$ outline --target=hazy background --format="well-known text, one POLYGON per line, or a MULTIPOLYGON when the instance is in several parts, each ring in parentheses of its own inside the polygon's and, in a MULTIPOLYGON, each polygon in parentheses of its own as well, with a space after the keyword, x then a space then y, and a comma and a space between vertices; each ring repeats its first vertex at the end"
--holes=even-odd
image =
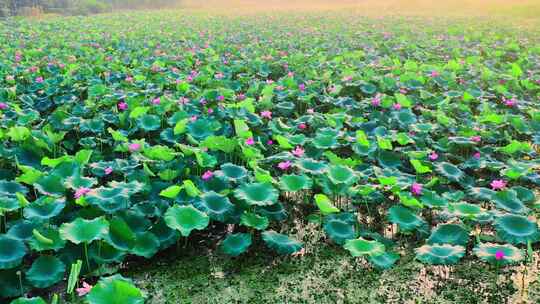
POLYGON ((35 16, 45 14, 84 15, 131 9, 167 9, 171 8, 224 13, 245 14, 276 11, 307 10, 347 10, 368 15, 428 15, 435 16, 442 15, 449 16, 453 15, 466 16, 493 16, 527 18, 540 18, 540 0, 0 0, 0 16, 27 15, 35 16))

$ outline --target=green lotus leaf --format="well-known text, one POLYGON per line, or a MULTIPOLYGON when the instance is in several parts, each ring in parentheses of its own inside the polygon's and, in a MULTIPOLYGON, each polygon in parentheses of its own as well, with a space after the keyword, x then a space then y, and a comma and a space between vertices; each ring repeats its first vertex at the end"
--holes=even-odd
POLYGON ((47 175, 39 178, 33 186, 41 193, 45 195, 56 196, 63 196, 66 190, 63 184, 63 181, 61 177, 56 175, 47 175))
POLYGON ((512 187, 511 190, 515 191, 519 200, 526 203, 534 202, 535 200, 535 195, 533 191, 527 188, 520 186, 515 186, 517 187, 512 187))
POLYGON ((325 216, 324 221, 323 228, 332 241, 334 241, 336 244, 343 245, 346 241, 357 238, 356 221, 353 215, 349 213, 341 213, 337 214, 332 214, 325 216))
POLYGON ((431 208, 442 208, 447 206, 448 204, 448 200, 434 192, 435 191, 426 190, 422 189, 422 195, 420 200, 422 204, 431 208))
POLYGON ((66 241, 61 238, 58 229, 50 227, 46 227, 44 228, 34 229, 32 234, 32 238, 30 239, 28 243, 31 249, 37 251, 43 251, 52 250, 57 251, 64 248, 66 241))
POLYGON ((252 239, 250 234, 246 233, 237 233, 235 234, 230 234, 224 239, 220 245, 220 248, 222 252, 230 256, 236 257, 247 251, 252 243, 252 239))
POLYGON ((60 235, 62 239, 67 240, 75 244, 85 243, 89 243, 95 240, 102 239, 108 234, 109 230, 109 224, 107 220, 103 217, 99 217, 91 220, 87 220, 79 217, 70 223, 65 223, 60 226, 60 235))
POLYGON ((3 180, 0 180, 0 196, 3 197, 14 197, 17 192, 24 194, 28 193, 28 189, 22 185, 16 182, 3 180))
POLYGON ((110 220, 109 225, 109 232, 106 236, 105 239, 110 245, 119 250, 125 251, 129 251, 135 246, 136 240, 136 236, 132 229, 126 222, 123 218, 119 217, 115 217, 110 220))
POLYGON ((498 236, 503 240, 512 244, 526 244, 529 242, 537 242, 540 238, 540 233, 537 224, 533 221, 524 216, 511 214, 507 214, 497 218, 494 223, 498 236))
POLYGON ((200 191, 194 183, 190 180, 184 180, 183 182, 183 186, 182 186, 188 196, 193 197, 198 197, 201 193, 200 191))
POLYGON ((357 238, 359 239, 347 240, 344 245, 344 249, 348 250, 353 257, 368 256, 377 256, 385 253, 385 245, 375 240, 370 241, 362 238, 357 238))
POLYGON ((354 183, 359 179, 356 175, 353 170, 346 166, 338 165, 333 165, 329 167, 328 173, 328 177, 332 183, 337 184, 344 184, 349 185, 354 183))
POLYGON ((221 165, 221 170, 219 171, 219 175, 221 175, 230 181, 238 182, 246 178, 247 176, 247 171, 244 167, 238 166, 230 163, 226 163, 221 165))
POLYGON ((183 188, 177 185, 173 185, 168 187, 167 188, 162 190, 159 194, 161 196, 172 199, 176 198, 179 194, 182 189, 183 188))
POLYGON ((455 203, 450 205, 449 208, 454 214, 461 217, 470 218, 476 218, 480 216, 485 213, 484 209, 477 205, 472 204, 463 202, 459 203, 455 203))
POLYGON ((209 217, 204 213, 198 210, 192 206, 186 206, 174 205, 167 210, 165 214, 165 222, 170 228, 178 230, 185 237, 189 236, 192 230, 196 229, 201 230, 205 229, 209 223, 209 217))
POLYGON ((155 254, 159 249, 161 244, 159 240, 153 233, 149 232, 145 232, 137 235, 135 245, 130 252, 136 255, 145 257, 150 258, 155 255, 155 254))
POLYGON ((234 195, 237 199, 245 201, 248 205, 265 206, 272 205, 276 203, 279 194, 277 190, 273 188, 270 184, 266 183, 252 183, 250 184, 242 184, 234 191, 234 195))
POLYGON ((528 212, 529 210, 519 199, 516 191, 510 190, 505 190, 503 191, 497 191, 492 197, 494 202, 497 207, 504 210, 509 212, 523 214, 528 212))
POLYGON ((119 275, 113 275, 115 276, 101 278, 97 284, 93 287, 86 297, 86 301, 90 304, 144 304, 144 296, 142 292, 133 285, 131 281, 119 275))
POLYGON ((278 253, 283 255, 287 255, 292 254, 301 250, 303 245, 298 241, 287 236, 288 235, 278 233, 272 230, 269 230, 262 233, 262 238, 268 247, 274 250, 278 253))
POLYGON ((12 238, 24 241, 31 239, 33 235, 32 232, 38 225, 38 223, 36 223, 28 221, 19 221, 9 228, 7 235, 8 236, 12 238))
POLYGON ((48 304, 40 297, 34 297, 30 298, 19 298, 14 300, 9 304, 48 304))
POLYGON ((211 191, 203 194, 200 198, 200 200, 196 201, 195 206, 198 209, 204 212, 212 219, 222 222, 224 222, 234 210, 234 205, 228 200, 227 196, 221 195, 213 191, 211 191))
POLYGON ((5 212, 12 212, 17 210, 20 209, 21 205, 16 197, 5 196, 1 196, 3 197, 0 197, 0 212, 4 213, 5 212))
POLYGON ((276 202, 278 203, 272 205, 266 206, 259 206, 255 209, 257 213, 268 218, 268 219, 276 221, 282 221, 286 219, 287 217, 287 211, 284 207, 280 202, 276 202))
POLYGON ((443 244, 427 245, 427 244, 415 249, 416 254, 416 258, 422 262, 427 264, 440 265, 445 265, 456 264, 465 254, 465 248, 462 246, 443 244))
POLYGON ((253 228, 259 230, 263 230, 267 228, 269 224, 269 221, 267 217, 261 216, 254 213, 246 212, 241 216, 241 221, 240 223, 245 226, 253 228))
POLYGON ((333 149, 338 147, 338 143, 336 138, 337 137, 332 135, 326 134, 322 134, 318 133, 312 141, 313 145, 318 149, 324 150, 329 149, 333 149))
POLYGON ((326 163, 307 158, 302 158, 304 159, 301 159, 296 162, 296 166, 307 173, 314 174, 321 174, 326 172, 328 168, 328 166, 326 163))
POLYGON ((474 254, 478 257, 483 261, 492 264, 497 264, 501 265, 514 264, 519 262, 523 260, 524 256, 523 251, 509 244, 483 243, 476 246, 473 250, 474 254), (502 257, 497 258, 497 255, 502 253, 502 257))
POLYGON ((465 175, 463 171, 456 166, 450 163, 444 162, 442 162, 435 165, 436 171, 447 179, 454 182, 459 182, 463 179, 465 175))
POLYGON ((423 226, 427 224, 421 217, 414 213, 411 209, 404 207, 400 205, 394 205, 389 210, 388 217, 391 222, 398 225, 402 231, 410 231, 421 228, 423 226))
POLYGON ((97 180, 94 178, 85 177, 78 174, 75 174, 64 179, 64 186, 69 189, 73 189, 74 190, 83 187, 90 188, 97 184, 97 180))
POLYGON ((368 257, 369 262, 373 264, 376 267, 382 269, 388 269, 390 268, 396 263, 400 256, 396 253, 392 252, 384 252, 383 254, 371 256, 368 257))
POLYGON ((312 180, 308 177, 304 175, 283 175, 280 179, 280 188, 284 191, 291 192, 295 192, 300 190, 304 190, 311 189, 312 185, 312 180))
POLYGON ((0 235, 0 269, 6 269, 13 268, 21 264, 23 257, 27 254, 27 249, 23 241, 12 238, 4 235, 0 235))
POLYGON ((122 262, 127 252, 119 250, 107 243, 101 242, 94 242, 89 249, 89 255, 95 262, 99 264, 118 263, 122 262))
POLYGON ((132 210, 124 210, 117 213, 125 222, 135 234, 142 233, 146 231, 150 228, 152 224, 151 220, 147 218, 142 214, 139 213, 132 210))
POLYGON ((213 136, 216 129, 220 128, 215 126, 211 121, 204 119, 197 119, 196 121, 188 123, 187 128, 187 130, 190 136, 197 140, 202 140, 210 136, 213 136))
POLYGON ((39 288, 45 288, 53 285, 58 282, 62 280, 65 272, 66 268, 64 264, 61 260, 56 257, 52 256, 40 256, 35 260, 30 268, 26 273, 26 277, 32 286, 39 288))
POLYGON ((46 221, 60 214, 60 212, 64 209, 65 205, 65 199, 58 200, 52 199, 40 199, 25 207, 23 213, 25 218, 31 221, 46 221))
POLYGON ((16 268, 14 269, 4 270, 0 270, 0 282, 3 282, 0 285, 0 298, 12 298, 18 296, 22 296, 21 291, 22 293, 26 292, 27 287, 24 284, 24 280, 22 286, 23 290, 21 290, 18 272, 20 274, 22 273, 16 268))
POLYGON ((105 212, 110 213, 115 213, 116 211, 129 208, 131 204, 129 198, 130 191, 126 189, 119 187, 98 187, 100 188, 91 189, 85 196, 86 202, 97 207, 105 212))
POLYGON ((138 119, 138 121, 137 126, 146 131, 154 131, 159 129, 161 125, 161 119, 158 117, 160 116, 145 114, 138 119))
POLYGON ((169 161, 173 160, 176 156, 176 154, 175 150, 165 146, 160 145, 156 145, 156 146, 149 147, 144 149, 143 154, 147 157, 154 160, 158 160, 169 161))
POLYGON ((480 187, 474 188, 476 187, 472 187, 468 189, 467 193, 474 198, 478 200, 484 201, 488 201, 493 199, 492 198, 496 193, 496 192, 492 190, 487 188, 480 187))
POLYGON ((427 244, 445 244, 466 246, 469 240, 469 234, 461 225, 457 224, 441 224, 436 227, 432 232, 430 236, 427 240, 427 244))
POLYGON ((333 205, 331 201, 326 195, 322 194, 317 194, 313 197, 315 198, 315 202, 319 209, 322 214, 327 214, 336 213, 340 211, 338 208, 333 205))
POLYGON ((160 219, 157 223, 153 225, 150 231, 157 237, 160 242, 160 249, 164 249, 176 243, 180 236, 179 231, 169 228, 163 219, 160 219))

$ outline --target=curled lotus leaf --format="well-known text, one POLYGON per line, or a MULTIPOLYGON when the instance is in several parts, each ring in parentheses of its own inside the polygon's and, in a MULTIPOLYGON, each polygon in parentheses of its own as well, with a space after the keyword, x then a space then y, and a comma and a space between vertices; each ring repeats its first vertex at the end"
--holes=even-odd
POLYGON ((62 177, 55 175, 51 174, 49 175, 43 176, 38 179, 34 185, 35 188, 41 193, 45 195, 56 196, 64 196, 66 190, 63 181, 62 177))
POLYGON ((329 167, 328 173, 328 177, 331 182, 335 184, 344 184, 349 185, 354 183, 359 179, 353 170, 346 166, 340 165, 333 165, 329 167))
POLYGON ((221 242, 220 246, 220 250, 224 253, 230 256, 236 257, 247 251, 247 249, 252 245, 252 239, 250 234, 246 233, 238 233, 234 234, 230 234, 221 242))
POLYGON ((402 231, 412 231, 420 228, 427 224, 421 217, 414 213, 411 209, 404 207, 400 205, 395 205, 389 209, 389 213, 388 217, 391 222, 398 225, 402 231))
POLYGON ((422 204, 431 208, 442 208, 447 206, 448 204, 448 200, 441 196, 436 193, 437 192, 426 190, 422 190, 422 195, 420 200, 422 204))
POLYGON ((517 192, 513 190, 505 190, 503 191, 499 191, 494 194, 492 198, 495 203, 496 207, 512 213, 523 214, 528 212, 529 210, 518 197, 517 192))
POLYGON ((208 215, 197 209, 192 206, 186 206, 174 205, 167 210, 165 214, 165 222, 170 228, 178 230, 185 237, 189 236, 193 230, 202 230, 206 228, 209 223, 209 219, 208 215))
POLYGON ((122 262, 127 252, 119 250, 107 243, 103 242, 94 242, 89 249, 89 254, 90 258, 94 260, 96 263, 101 264, 114 263, 118 263, 122 262))
POLYGON ((463 246, 446 244, 441 244, 427 245, 427 244, 415 249, 416 254, 416 258, 422 262, 427 264, 440 265, 445 265, 456 264, 465 254, 465 249, 463 246))
POLYGON ((278 202, 274 204, 267 206, 257 206, 255 210, 259 214, 266 217, 271 220, 278 221, 282 221, 286 219, 287 217, 287 211, 284 207, 282 203, 278 202))
POLYGON ((95 240, 102 239, 108 234, 109 230, 109 222, 103 217, 99 217, 91 220, 87 220, 79 217, 72 222, 62 224, 59 229, 61 238, 69 241, 75 244, 85 243, 89 243, 95 240))
POLYGON ((13 181, 1 180, 0 181, 0 196, 5 197, 14 197, 17 192, 24 194, 28 192, 27 188, 21 184, 13 181))
POLYGON ((459 182, 463 179, 465 175, 463 171, 456 166, 450 163, 446 162, 442 162, 435 165, 435 167, 436 171, 447 179, 454 182, 459 182))
POLYGON ((262 233, 262 238, 268 247, 274 250, 278 253, 283 255, 287 255, 292 254, 301 250, 303 246, 301 242, 291 238, 287 235, 278 233, 272 230, 269 230, 262 233))
POLYGON ((328 167, 327 163, 308 158, 303 158, 301 159, 300 159, 295 163, 298 168, 303 171, 307 173, 314 174, 320 174, 325 173, 328 169, 328 167))
POLYGON ((144 304, 144 296, 142 292, 134 286, 131 280, 125 278, 120 275, 113 275, 115 276, 101 278, 86 296, 86 301, 90 304, 144 304))
POLYGON ((377 256, 385 253, 385 245, 375 240, 368 240, 361 238, 357 238, 359 239, 347 240, 343 247, 350 252, 353 257, 368 256, 377 256))
POLYGON ((43 251, 52 250, 56 251, 60 250, 65 247, 66 241, 60 237, 60 234, 57 228, 51 227, 45 227, 41 228, 32 230, 32 238, 28 242, 31 249, 37 251, 43 251))
POLYGON ((508 244, 485 243, 481 243, 473 249, 474 254, 478 257, 483 261, 492 264, 497 264, 501 265, 514 264, 519 262, 524 259, 524 254, 522 250, 512 245, 508 244))
POLYGON ((526 217, 521 215, 507 214, 499 217, 495 220, 494 225, 498 236, 503 240, 512 244, 526 244, 529 242, 537 242, 540 238, 540 232, 538 231, 538 227, 535 221, 533 221, 526 217))
POLYGON ((198 209, 204 212, 212 219, 222 222, 224 222, 234 210, 234 206, 226 196, 217 193, 213 191, 211 191, 203 194, 200 198, 201 199, 196 201, 195 206, 198 209))
POLYGON ((477 205, 469 203, 463 202, 459 202, 461 203, 455 203, 450 205, 449 208, 450 211, 457 216, 466 218, 473 219, 480 217, 484 214, 485 214, 485 209, 484 209, 477 205))
POLYGON ((296 175, 290 174, 292 175, 285 175, 281 176, 280 181, 280 188, 284 191, 291 192, 295 192, 300 190, 304 190, 311 189, 313 183, 311 179, 308 177, 304 175, 296 175))
POLYGON ((398 260, 400 256, 396 253, 392 252, 384 252, 383 254, 377 255, 373 255, 368 257, 369 262, 379 269, 388 269, 392 267, 398 260))
POLYGON ((274 188, 268 183, 252 183, 250 184, 243 184, 238 187, 234 192, 234 196, 238 199, 243 201, 250 205, 263 206, 267 206, 275 204, 279 195, 278 191, 274 188))
POLYGON ((137 235, 135 245, 130 251, 132 253, 136 255, 145 257, 146 258, 150 258, 156 254, 160 247, 160 242, 158 238, 154 234, 150 232, 144 232, 137 235))
POLYGON ((220 170, 221 169, 218 174, 222 176, 226 179, 230 181, 238 182, 244 180, 247 176, 247 171, 244 167, 232 164, 233 163, 226 163, 222 165, 221 164, 220 170))
POLYGON ((427 244, 446 244, 466 246, 469 240, 469 234, 467 230, 461 225, 457 224, 441 224, 436 227, 432 232, 430 236, 427 240, 427 244))
POLYGON ((246 213, 242 214, 240 223, 245 226, 253 228, 259 230, 263 230, 267 228, 269 224, 269 221, 267 217, 261 216, 255 213, 245 212, 246 213))
POLYGON ((91 189, 89 193, 85 195, 86 202, 92 205, 96 206, 105 212, 109 213, 113 213, 119 210, 129 208, 130 205, 129 194, 131 192, 124 188, 118 187, 98 187, 100 188, 91 189))
POLYGON ((65 206, 65 199, 56 199, 43 197, 25 207, 23 211, 23 214, 25 218, 31 221, 46 221, 60 214, 65 206))
POLYGON ((342 245, 348 240, 357 238, 356 224, 356 220, 352 214, 348 213, 339 213, 337 214, 330 214, 324 217, 324 221, 323 228, 327 235, 337 244, 342 245))

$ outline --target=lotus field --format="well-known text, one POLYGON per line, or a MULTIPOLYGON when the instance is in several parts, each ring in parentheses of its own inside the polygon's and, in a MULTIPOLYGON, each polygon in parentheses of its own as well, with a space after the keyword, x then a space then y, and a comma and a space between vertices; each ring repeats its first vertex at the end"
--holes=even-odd
POLYGON ((232 16, 163 11, 46 19, 9 19, 0 23, 0 303, 48 303, 62 297, 92 303, 143 303, 146 295, 117 271, 126 261, 151 259, 162 250, 180 251, 204 240, 221 255, 241 260, 252 252, 296 256, 310 255, 301 238, 289 223, 315 224, 325 235, 316 242, 330 244, 368 262, 375 272, 390 269, 407 253, 424 264, 449 265, 472 259, 498 267, 529 263, 540 242, 538 222, 540 175, 540 42, 537 30, 517 30, 509 25, 482 20, 399 17, 372 18, 350 13, 291 13, 232 16))

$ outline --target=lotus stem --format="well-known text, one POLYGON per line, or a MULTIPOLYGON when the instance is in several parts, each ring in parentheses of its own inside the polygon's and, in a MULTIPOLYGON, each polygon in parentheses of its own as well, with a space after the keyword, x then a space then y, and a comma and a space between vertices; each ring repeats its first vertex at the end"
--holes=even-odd
POLYGON ((87 267, 88 272, 90 272, 90 265, 88 253, 88 246, 87 242, 84 242, 84 253, 87 266, 87 267))
POLYGON ((23 296, 24 291, 23 293, 22 275, 20 270, 16 272, 16 273, 18 277, 19 282, 20 296, 23 296))

